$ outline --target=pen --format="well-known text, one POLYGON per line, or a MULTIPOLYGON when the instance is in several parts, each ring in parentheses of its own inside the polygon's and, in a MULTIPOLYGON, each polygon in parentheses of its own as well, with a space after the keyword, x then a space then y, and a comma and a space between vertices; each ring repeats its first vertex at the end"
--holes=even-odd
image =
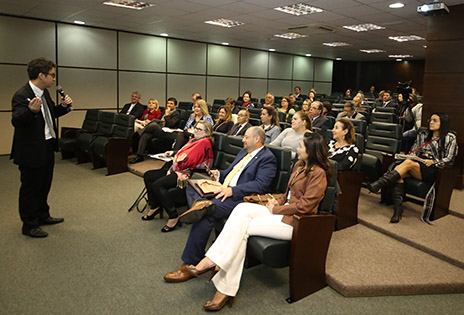
POLYGON ((268 193, 267 195, 271 197, 272 199, 276 200, 274 196, 272 194, 268 193))

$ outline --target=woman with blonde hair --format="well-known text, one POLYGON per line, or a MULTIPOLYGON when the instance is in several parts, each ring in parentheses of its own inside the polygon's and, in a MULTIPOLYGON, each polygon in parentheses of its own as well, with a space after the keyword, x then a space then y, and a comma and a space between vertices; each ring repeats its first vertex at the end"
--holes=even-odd
POLYGON ((134 132, 138 132, 140 134, 145 126, 154 119, 159 119, 162 113, 159 109, 159 103, 156 99, 152 98, 150 98, 147 107, 140 118, 135 120, 134 127, 134 132))

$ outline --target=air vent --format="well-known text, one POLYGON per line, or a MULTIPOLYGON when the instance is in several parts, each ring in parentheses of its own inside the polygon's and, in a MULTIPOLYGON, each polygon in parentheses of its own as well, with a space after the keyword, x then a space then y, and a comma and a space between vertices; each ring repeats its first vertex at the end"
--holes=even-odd
POLYGON ((297 32, 303 35, 307 35, 309 36, 311 35, 324 34, 337 32, 338 30, 326 25, 316 24, 312 24, 308 25, 302 25, 290 27, 286 31, 293 32, 297 32))

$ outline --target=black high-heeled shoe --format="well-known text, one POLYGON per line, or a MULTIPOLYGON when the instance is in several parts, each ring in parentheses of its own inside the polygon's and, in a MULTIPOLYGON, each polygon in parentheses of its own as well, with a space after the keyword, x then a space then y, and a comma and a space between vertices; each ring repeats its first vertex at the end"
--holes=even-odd
POLYGON ((140 218, 145 221, 152 220, 153 220, 156 215, 161 213, 162 209, 160 208, 157 209, 157 210, 150 215, 144 215, 144 216, 140 218))
POLYGON ((168 227, 166 224, 161 230, 161 232, 165 233, 170 232, 176 229, 176 227, 182 227, 182 223, 179 221, 172 227, 168 227))

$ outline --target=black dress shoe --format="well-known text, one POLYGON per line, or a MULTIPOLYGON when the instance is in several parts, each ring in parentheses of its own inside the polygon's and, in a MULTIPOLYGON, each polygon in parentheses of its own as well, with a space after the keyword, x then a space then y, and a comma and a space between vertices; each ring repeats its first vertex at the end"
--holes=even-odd
POLYGON ((25 235, 35 238, 43 238, 48 236, 48 233, 40 228, 41 227, 34 227, 36 228, 24 229, 23 227, 22 232, 22 234, 25 235))
POLYGON ((61 223, 65 220, 63 218, 59 218, 47 217, 49 218, 39 220, 39 225, 51 225, 61 223))
POLYGON ((138 163, 144 161, 144 160, 143 156, 139 155, 136 155, 138 156, 130 161, 129 160, 129 164, 133 164, 138 163))

